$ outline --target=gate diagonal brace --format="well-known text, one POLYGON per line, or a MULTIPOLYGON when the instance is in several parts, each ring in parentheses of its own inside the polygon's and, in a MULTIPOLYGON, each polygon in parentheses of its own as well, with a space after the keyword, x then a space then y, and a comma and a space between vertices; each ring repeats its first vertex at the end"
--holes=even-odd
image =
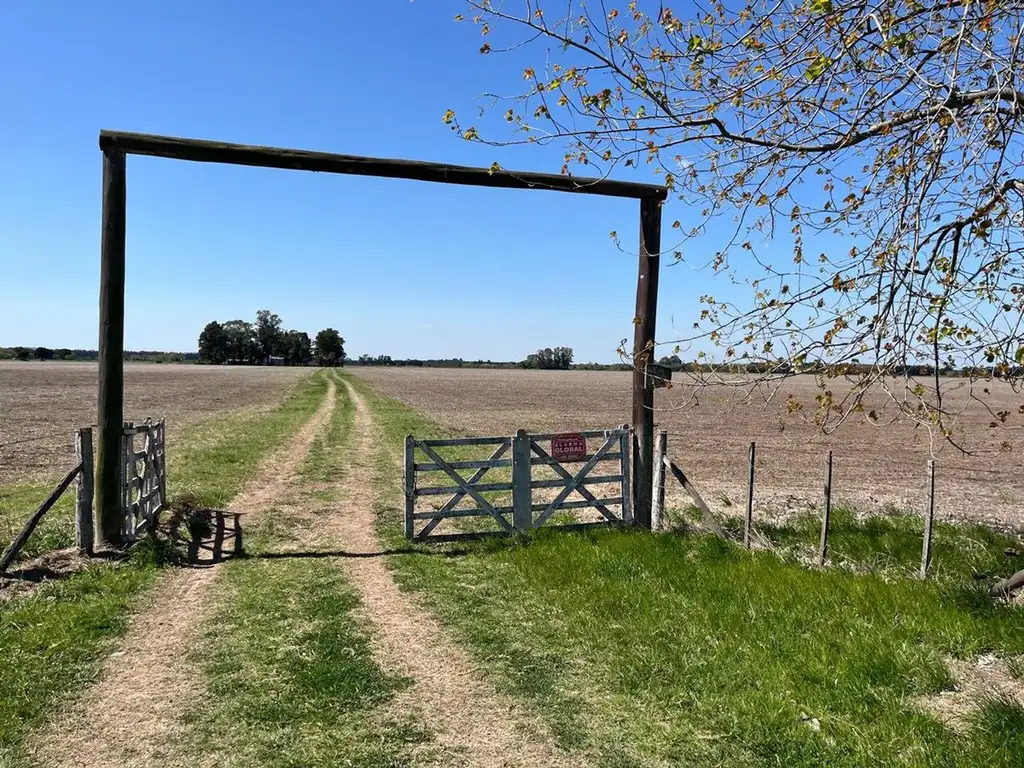
POLYGON ((463 477, 432 449, 423 443, 417 443, 418 447, 447 474, 477 502, 482 510, 492 516, 508 533, 515 533, 514 527, 505 520, 481 494, 466 481, 463 477))
MULTIPOLYGON (((454 494, 437 512, 438 516, 430 520, 416 536, 418 538, 426 538, 445 518, 441 516, 453 509, 466 494, 463 490, 454 494)), ((462 480, 460 475, 459 486, 471 485, 481 480, 493 467, 481 467, 467 480, 462 480)), ((510 448, 511 442, 509 441, 499 446, 486 461, 500 460, 510 448)), ((419 447, 424 448, 420 443, 415 442, 419 447)))
MULTIPOLYGON (((621 522, 620 518, 615 516, 607 507, 599 502, 599 499, 584 486, 580 485, 574 489, 586 500, 592 503, 597 510, 609 521, 617 523, 621 522)), ((573 480, 572 474, 560 464, 554 461, 546 451, 531 439, 531 448, 538 457, 552 462, 549 466, 564 479, 573 480)))
POLYGON ((612 446, 619 441, 617 437, 608 439, 605 443, 573 478, 571 484, 566 486, 535 521, 534 525, 539 527, 556 511, 558 506, 575 490, 579 490, 579 485, 596 466, 612 446))

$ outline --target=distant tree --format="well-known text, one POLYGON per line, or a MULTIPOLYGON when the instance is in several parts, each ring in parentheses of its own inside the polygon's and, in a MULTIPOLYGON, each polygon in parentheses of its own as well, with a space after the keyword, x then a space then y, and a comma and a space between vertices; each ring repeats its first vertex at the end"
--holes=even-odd
POLYGON ((223 324, 223 328, 228 337, 227 352, 227 362, 249 364, 258 363, 260 355, 255 336, 255 331, 252 324, 243 320, 232 320, 223 324))
POLYGON ((52 360, 54 356, 53 350, 45 347, 37 347, 34 352, 35 357, 39 360, 52 360))
POLYGON ((269 364, 272 355, 282 350, 283 334, 281 317, 265 309, 257 311, 257 318, 255 328, 255 339, 261 364, 269 364))
POLYGON ((228 361, 230 349, 230 338, 223 325, 214 321, 207 324, 202 331, 198 340, 198 353, 200 362, 214 364, 222 364, 228 361))
POLYGON ((553 357, 553 367, 559 370, 567 370, 571 367, 573 356, 573 350, 569 347, 555 347, 553 357))
POLYGON ((60 348, 55 351, 55 355, 57 359, 62 360, 70 360, 74 358, 74 354, 71 349, 65 348, 60 348))
POLYGON ((318 332, 316 337, 314 358, 316 365, 323 367, 333 367, 343 365, 345 357, 344 346, 344 340, 336 329, 328 328, 318 332))
POLYGON ((311 362, 313 357, 311 340, 307 333, 291 330, 282 334, 280 349, 286 365, 293 365, 300 366, 307 365, 311 362))
POLYGON ((534 354, 529 355, 520 365, 524 368, 550 370, 568 370, 571 366, 574 354, 571 347, 557 347, 540 349, 534 354))
POLYGON ((18 346, 13 348, 14 355, 17 360, 26 361, 30 358, 31 352, 28 348, 18 346))

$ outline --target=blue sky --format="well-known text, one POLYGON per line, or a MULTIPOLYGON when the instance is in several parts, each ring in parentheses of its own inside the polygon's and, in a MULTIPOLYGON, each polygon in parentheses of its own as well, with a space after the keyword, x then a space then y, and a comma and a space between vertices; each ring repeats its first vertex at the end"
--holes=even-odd
MULTIPOLYGON (((522 64, 513 57, 478 55, 479 29, 452 21, 462 2, 388 0, 366 3, 232 1, 151 3, 6 0, 0 7, 0 345, 96 347, 101 158, 96 135, 103 128, 383 156, 558 172, 562 153, 536 147, 497 149, 458 140, 439 119, 447 107, 470 117, 483 92, 521 89, 522 64)), ((519 359, 540 346, 570 345, 579 360, 613 361, 619 340, 631 336, 637 259, 616 249, 607 234, 616 229, 627 248, 635 248, 638 215, 635 201, 542 192, 510 191, 189 163, 130 156, 128 163, 127 295, 126 348, 190 350, 206 321, 253 317, 264 306, 280 313, 287 327, 311 332, 330 325, 343 332, 349 355, 386 353, 393 356, 519 359)), ((672 336, 672 323, 687 327, 699 295, 712 289, 709 276, 683 266, 662 269, 659 338, 672 336)), ((667 208, 666 225, 686 212, 667 208)))

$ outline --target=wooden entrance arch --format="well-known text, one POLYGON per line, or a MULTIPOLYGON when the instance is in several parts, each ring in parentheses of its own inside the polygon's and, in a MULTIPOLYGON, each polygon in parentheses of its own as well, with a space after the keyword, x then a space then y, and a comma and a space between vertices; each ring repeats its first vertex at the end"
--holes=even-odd
POLYGON ((354 175, 374 176, 487 187, 547 190, 637 199, 640 203, 640 245, 633 356, 633 513, 636 524, 650 528, 653 479, 653 379, 645 374, 653 352, 657 302, 661 229, 661 209, 668 192, 664 186, 622 181, 449 165, 416 161, 374 158, 101 130, 98 143, 103 153, 102 227, 99 338, 98 449, 96 465, 96 506, 100 541, 113 545, 122 543, 120 495, 120 447, 123 418, 123 363, 126 211, 126 155, 135 154, 198 162, 208 162, 354 175))

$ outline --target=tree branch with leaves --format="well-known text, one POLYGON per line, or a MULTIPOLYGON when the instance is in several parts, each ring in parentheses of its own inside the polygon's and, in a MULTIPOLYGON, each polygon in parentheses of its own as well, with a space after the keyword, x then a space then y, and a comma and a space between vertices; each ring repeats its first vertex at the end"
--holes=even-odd
MULTIPOLYGON (((452 109, 443 118, 466 139, 493 144, 556 144, 565 148, 562 173, 658 175, 672 192, 668 207, 678 239, 666 253, 750 288, 746 302, 724 302, 708 294, 686 332, 658 342, 678 352, 703 347, 697 358, 759 371, 758 383, 813 369, 823 380, 847 377, 853 382, 842 398, 825 398, 815 417, 827 429, 863 409, 863 394, 881 384, 901 410, 950 438, 952 414, 943 405, 943 371, 965 370, 1019 384, 1024 375, 1024 343, 1021 336, 1024 199, 1021 132, 1024 119, 1024 93, 1019 78, 1024 2, 988 0, 753 0, 745 5, 714 0, 680 4, 678 13, 663 3, 504 3, 470 0, 464 20, 480 25, 483 55, 533 55, 539 64, 522 70, 524 88, 512 97, 489 94, 489 109, 504 110, 505 130, 462 125, 452 109), (688 252, 688 244, 712 231, 727 232, 710 258, 688 252), (924 365, 930 372, 926 381, 911 373, 924 365)), ((695 384, 725 380, 701 373, 695 384)))

